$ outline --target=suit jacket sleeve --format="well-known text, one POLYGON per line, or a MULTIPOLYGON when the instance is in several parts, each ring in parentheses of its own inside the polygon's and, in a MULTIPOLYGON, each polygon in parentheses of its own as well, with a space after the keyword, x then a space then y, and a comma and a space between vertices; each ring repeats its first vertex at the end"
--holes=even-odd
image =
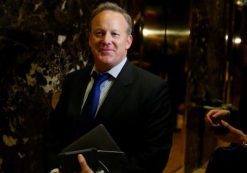
POLYGON ((143 119, 139 122, 144 124, 142 131, 143 142, 140 147, 142 151, 139 153, 130 157, 130 163, 136 167, 134 172, 144 172, 161 173, 166 166, 168 160, 172 142, 173 124, 171 110, 171 105, 169 96, 168 87, 166 83, 162 83, 159 87, 153 89, 151 94, 150 92, 149 100, 143 108, 143 119))

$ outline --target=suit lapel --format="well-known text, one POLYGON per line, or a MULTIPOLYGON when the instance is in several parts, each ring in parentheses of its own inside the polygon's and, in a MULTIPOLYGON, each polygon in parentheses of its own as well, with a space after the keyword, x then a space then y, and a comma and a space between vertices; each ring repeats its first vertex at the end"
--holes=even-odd
POLYGON ((86 87, 87 87, 88 83, 90 80, 90 76, 91 68, 89 67, 85 67, 85 69, 81 69, 86 71, 86 73, 82 72, 80 73, 81 75, 80 74, 76 80, 81 84, 77 85, 74 86, 78 86, 78 88, 74 88, 73 91, 76 92, 75 96, 76 98, 74 104, 75 105, 76 105, 77 112, 78 114, 76 115, 80 115, 82 105, 84 96, 85 95, 86 87))
POLYGON ((114 115, 116 111, 123 102, 127 97, 128 91, 130 87, 133 83, 134 79, 133 70, 133 66, 127 61, 123 68, 119 74, 119 75, 115 81, 108 94, 104 102, 99 110, 97 117, 101 118, 102 117, 108 117, 114 115))

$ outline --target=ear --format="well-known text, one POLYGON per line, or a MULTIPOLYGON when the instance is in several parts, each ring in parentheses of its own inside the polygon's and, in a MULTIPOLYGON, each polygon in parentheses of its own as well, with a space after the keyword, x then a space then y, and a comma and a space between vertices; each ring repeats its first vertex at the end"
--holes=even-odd
POLYGON ((130 48, 132 44, 133 40, 133 36, 131 35, 132 34, 128 35, 126 47, 126 50, 130 48))

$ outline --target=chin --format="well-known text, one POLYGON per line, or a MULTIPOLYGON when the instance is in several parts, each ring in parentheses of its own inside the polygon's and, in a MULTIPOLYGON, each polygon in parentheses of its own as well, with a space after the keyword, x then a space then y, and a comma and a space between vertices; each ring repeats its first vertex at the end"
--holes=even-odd
POLYGON ((100 62, 104 64, 112 64, 113 63, 115 59, 111 56, 100 56, 99 59, 100 62))

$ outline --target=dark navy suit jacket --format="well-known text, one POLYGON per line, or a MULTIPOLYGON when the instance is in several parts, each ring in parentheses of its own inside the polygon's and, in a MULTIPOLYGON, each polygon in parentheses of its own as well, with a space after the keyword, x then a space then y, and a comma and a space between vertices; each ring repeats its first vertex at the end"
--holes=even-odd
MULTIPOLYGON (((109 91, 107 96, 99 110, 95 122, 104 124, 122 150, 126 153, 128 160, 125 172, 142 173, 140 172, 161 173, 167 163, 172 143, 173 121, 168 85, 166 81, 153 74, 135 66, 127 61, 109 91)), ((91 67, 86 67, 80 70, 68 74, 64 81, 60 99, 52 116, 50 125, 44 136, 45 145, 49 162, 55 164, 56 158, 51 155, 56 154, 64 147, 76 139, 77 130, 79 125, 81 107, 85 91, 90 78, 91 67)), ((56 165, 49 165, 48 168, 56 167, 56 165)))

